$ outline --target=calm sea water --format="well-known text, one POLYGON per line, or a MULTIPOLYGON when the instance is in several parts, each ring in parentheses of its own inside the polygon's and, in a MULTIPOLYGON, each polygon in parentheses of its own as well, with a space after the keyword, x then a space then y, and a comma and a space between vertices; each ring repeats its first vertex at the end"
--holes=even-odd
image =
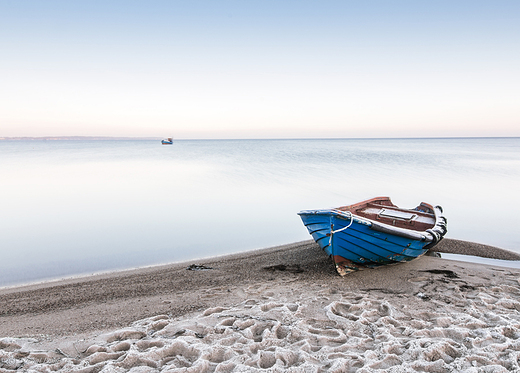
POLYGON ((0 141, 0 286, 73 275, 192 259, 236 252, 311 239, 296 213, 303 209, 336 207, 376 196, 390 196, 397 205, 412 208, 422 201, 442 205, 449 220, 448 237, 485 243, 520 252, 520 234, 518 230, 520 203, 517 193, 520 182, 520 138, 451 139, 245 140, 210 140, 176 141, 174 145, 164 146, 156 141, 0 141))

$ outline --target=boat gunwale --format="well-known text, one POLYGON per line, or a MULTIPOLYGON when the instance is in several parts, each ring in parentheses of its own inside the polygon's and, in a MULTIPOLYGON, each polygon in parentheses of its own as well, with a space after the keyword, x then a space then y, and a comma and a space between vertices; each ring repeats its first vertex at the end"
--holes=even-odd
MULTIPOLYGON (((352 219, 356 222, 367 226, 376 231, 392 234, 402 237, 430 243, 435 241, 436 239, 431 231, 436 229, 441 224, 441 220, 446 221, 442 213, 442 209, 438 206, 432 208, 435 218, 435 223, 430 229, 423 231, 419 231, 411 229, 396 227, 357 215, 349 211, 343 211, 336 208, 329 209, 303 210, 298 213, 298 215, 310 214, 317 215, 326 215, 330 216, 332 215, 344 220, 348 220, 352 219)), ((429 207, 432 205, 426 205, 429 207)))

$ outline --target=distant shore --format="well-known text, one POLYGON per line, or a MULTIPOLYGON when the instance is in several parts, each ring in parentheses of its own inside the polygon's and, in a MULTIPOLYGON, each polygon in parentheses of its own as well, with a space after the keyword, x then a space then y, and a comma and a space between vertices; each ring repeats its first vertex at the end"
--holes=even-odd
POLYGON ((56 137, 49 136, 44 137, 0 137, 0 141, 4 140, 5 141, 88 141, 110 141, 133 140, 144 140, 149 141, 151 140, 156 141, 162 139, 159 137, 119 137, 97 136, 54 136, 56 137))
MULTIPOLYGON (((155 338, 157 346, 182 341, 183 348, 228 350, 222 346, 233 346, 235 352, 213 358, 201 352, 188 363, 195 368, 199 364, 215 369, 220 363, 241 372, 245 365, 255 368, 320 364, 311 356, 322 348, 330 349, 330 364, 334 364, 332 355, 341 356, 345 363, 367 367, 422 364, 450 365, 463 355, 462 350, 471 352, 461 364, 472 364, 473 355, 483 353, 475 340, 472 346, 460 347, 463 339, 441 331, 454 327, 468 338, 483 338, 468 332, 473 329, 462 319, 473 308, 472 317, 481 329, 492 328, 504 338, 514 339, 514 335, 520 335, 520 323, 515 321, 520 307, 520 293, 517 289, 520 270, 447 260, 427 255, 411 262, 356 272, 344 277, 337 275, 329 258, 311 240, 283 246, 191 262, 118 272, 10 288, 0 290, 0 348, 15 352, 48 349, 47 359, 74 365, 77 359, 92 359, 87 347, 95 345, 108 355, 90 365, 123 364, 123 352, 145 353, 137 346, 155 338), (384 332, 396 345, 419 338, 434 338, 429 333, 438 327, 446 357, 428 358, 407 357, 402 347, 396 347, 391 362, 368 352, 383 348, 384 344, 363 342, 357 348, 360 361, 338 347, 362 339, 367 322, 384 332), (244 358, 239 358, 237 347, 228 340, 233 334, 249 346, 244 358), (290 337, 298 331, 302 342, 310 343, 309 350, 304 354, 290 337), (277 348, 264 346, 270 339, 293 358, 271 355, 277 348), (499 322, 488 319, 491 312, 506 318, 499 322), (128 344, 128 348, 116 351, 115 342, 128 344), (347 334, 349 329, 358 330, 359 338, 347 334), (64 356, 78 356, 68 362, 64 356), (63 356, 54 356, 57 348, 63 356)), ((520 261, 520 255, 501 249, 464 241, 444 239, 435 251, 520 261)), ((155 354, 153 366, 160 367, 168 362, 155 354)), ((16 358, 25 364, 31 364, 29 351, 25 358, 16 358)), ((426 347, 417 347, 425 357, 429 352, 426 347)), ((488 363, 495 363, 487 354, 488 363)))

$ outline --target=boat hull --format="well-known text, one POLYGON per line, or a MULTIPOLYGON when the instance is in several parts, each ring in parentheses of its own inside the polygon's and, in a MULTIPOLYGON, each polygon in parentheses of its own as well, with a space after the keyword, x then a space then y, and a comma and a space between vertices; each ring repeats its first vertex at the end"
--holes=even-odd
POLYGON ((390 226, 345 212, 334 209, 301 211, 299 214, 308 231, 321 248, 333 259, 337 270, 341 275, 366 267, 370 268, 389 264, 410 261, 424 254, 443 237, 446 232, 446 219, 440 214, 443 210, 439 209, 435 216, 438 222, 430 231, 416 231, 390 226))

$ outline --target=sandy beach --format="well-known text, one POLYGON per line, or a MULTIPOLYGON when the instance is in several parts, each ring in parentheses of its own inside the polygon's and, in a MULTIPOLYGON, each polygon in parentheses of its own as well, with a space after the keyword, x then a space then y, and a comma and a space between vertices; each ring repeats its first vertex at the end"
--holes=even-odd
MULTIPOLYGON (((433 256, 424 256, 412 262, 356 272, 342 278, 335 271, 331 262, 314 242, 304 242, 222 257, 2 289, 0 293, 0 372, 23 370, 39 372, 60 371, 105 372, 252 372, 260 371, 321 372, 499 372, 520 371, 520 269, 448 260, 433 256)), ((461 254, 520 261, 520 255, 484 245, 445 238, 434 250, 440 252, 461 254)))

